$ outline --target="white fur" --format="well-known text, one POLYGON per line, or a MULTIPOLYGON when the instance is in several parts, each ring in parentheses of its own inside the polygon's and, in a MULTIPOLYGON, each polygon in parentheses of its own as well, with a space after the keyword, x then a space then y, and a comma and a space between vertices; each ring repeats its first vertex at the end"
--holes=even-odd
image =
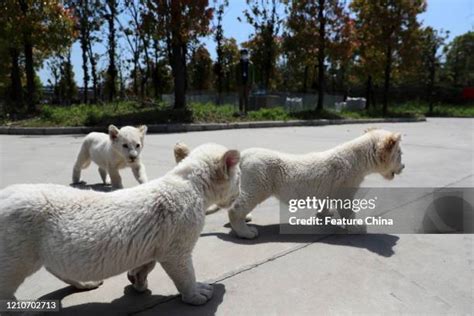
MULTIPOLYGON (((290 199, 304 199, 309 196, 334 197, 350 193, 340 188, 357 188, 367 175, 374 173, 379 173, 389 180, 393 179, 394 175, 400 173, 404 167, 401 161, 400 134, 396 134, 383 130, 375 129, 370 130, 360 137, 324 152, 315 152, 303 155, 294 155, 261 148, 253 148, 242 151, 241 162, 242 177, 241 194, 229 212, 229 217, 232 228, 239 237, 250 239, 258 237, 258 230, 246 224, 246 216, 259 204, 272 195, 287 205, 290 199)), ((354 216, 354 212, 341 210, 340 215, 347 218, 354 216)), ((183 144, 176 144, 175 149, 175 156, 177 147, 181 153, 186 151, 183 144)), ((217 211, 215 207, 208 210, 207 215, 217 211)))
POLYGON ((141 126, 137 128, 130 126, 126 126, 119 129, 113 125, 109 125, 109 134, 93 132, 87 135, 83 142, 74 167, 72 179, 73 183, 80 183, 81 170, 89 166, 91 161, 95 162, 99 167, 98 171, 104 184, 107 182, 107 175, 110 175, 112 187, 118 189, 123 187, 121 177, 118 171, 130 166, 135 177, 139 183, 143 183, 148 182, 144 166, 140 159, 140 154, 143 148, 145 135, 147 130, 147 126, 141 126))
POLYGON ((103 279, 128 271, 128 277, 139 292, 147 288, 146 278, 157 260, 174 282, 184 301, 191 304, 203 304, 212 297, 212 285, 196 283, 191 256, 192 251, 204 225, 205 209, 213 203, 229 208, 240 192, 239 152, 214 144, 207 144, 197 148, 177 166, 163 177, 139 186, 109 193, 81 190, 54 184, 32 184, 14 185, 0 191, 0 299, 13 299, 15 291, 25 278, 43 266, 60 279, 79 288, 88 289, 99 286, 103 279))

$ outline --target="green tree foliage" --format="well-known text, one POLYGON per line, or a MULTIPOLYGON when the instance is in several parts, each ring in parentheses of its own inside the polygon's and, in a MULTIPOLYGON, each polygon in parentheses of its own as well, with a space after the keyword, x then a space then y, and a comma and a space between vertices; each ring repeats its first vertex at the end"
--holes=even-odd
MULTIPOLYGON (((95 98, 105 96, 109 100, 124 97, 124 91, 144 99, 152 96, 158 99, 161 95, 174 89, 176 109, 186 108, 186 88, 198 90, 216 90, 219 94, 235 90, 235 65, 240 57, 236 39, 225 37, 223 26, 230 0, 116 0, 112 1, 98 0, 2 0, 0 4, 0 94, 9 102, 8 113, 25 111, 34 111, 39 95, 36 72, 46 60, 52 78, 49 84, 54 86, 57 100, 69 104, 77 99, 77 89, 69 53, 72 44, 77 37, 81 52, 83 79, 81 83, 86 89, 92 84, 95 98), (208 51, 200 43, 202 37, 211 35, 216 43, 216 61, 212 61, 208 51), (107 49, 104 53, 94 47, 99 43, 107 49)), ((375 97, 382 91, 383 111, 387 111, 390 96, 394 98, 396 89, 413 88, 412 94, 428 100, 432 104, 443 95, 458 93, 460 88, 474 85, 474 32, 467 32, 446 45, 446 33, 421 25, 419 15, 428 7, 426 0, 247 0, 242 19, 252 26, 253 31, 248 41, 241 45, 250 50, 250 57, 255 68, 255 78, 260 87, 268 90, 277 89, 285 91, 319 91, 317 109, 322 109, 325 93, 350 94, 362 94, 365 86, 368 107, 375 105, 375 97), (285 7, 286 15, 281 15, 281 7, 285 7)), ((82 102, 90 102, 86 93, 82 102)))
POLYGON ((117 35, 116 20, 119 13, 119 8, 117 0, 105 0, 102 9, 102 15, 107 23, 108 32, 107 36, 108 46, 107 45, 108 62, 107 73, 105 77, 105 89, 107 92, 108 100, 112 101, 116 98, 117 94, 118 74, 118 64, 116 60, 117 56, 116 54, 117 46, 117 35))
POLYGON ((446 50, 446 55, 445 74, 448 80, 455 86, 468 87, 466 86, 474 87, 474 31, 470 31, 462 35, 455 37, 446 50))
POLYGON ((420 80, 426 87, 426 96, 429 103, 429 109, 430 113, 433 112, 433 108, 435 89, 439 76, 439 72, 441 64, 442 50, 441 48, 445 45, 445 41, 448 35, 448 33, 436 30, 431 27, 425 27, 420 33, 420 38, 419 45, 421 54, 421 58, 419 64, 420 67, 415 68, 417 74, 420 80))
POLYGON ((375 73, 380 77, 381 67, 383 70, 384 89, 383 94, 383 109, 384 115, 387 111, 389 99, 389 91, 393 74, 400 69, 401 65, 413 62, 413 57, 417 47, 417 40, 419 40, 420 23, 417 19, 418 15, 426 10, 426 2, 423 0, 382 0, 378 1, 364 0, 353 0, 350 5, 356 16, 357 31, 359 35, 361 44, 363 43, 361 51, 361 59, 367 74, 375 73))
POLYGON ((42 65, 43 60, 55 52, 70 46, 75 36, 73 14, 58 1, 46 0, 42 1, 26 0, 5 0, 0 3, 0 46, 2 50, 7 51, 10 58, 9 65, 11 69, 10 81, 11 87, 11 100, 18 107, 23 102, 22 93, 21 71, 25 71, 27 95, 26 99, 29 111, 35 111, 35 105, 38 100, 35 69, 42 65))
POLYGON ((223 46, 225 38, 224 34, 223 25, 223 20, 225 9, 229 4, 229 0, 224 0, 220 1, 218 0, 214 0, 214 10, 216 18, 216 23, 214 27, 213 26, 214 39, 216 43, 216 47, 217 59, 214 65, 215 83, 216 83, 217 91, 219 95, 218 99, 218 103, 221 103, 220 95, 223 91, 224 85, 224 76, 223 53, 223 46))
POLYGON ((301 1, 286 1, 287 19, 283 45, 288 64, 290 68, 289 76, 297 76, 301 83, 299 90, 306 92, 310 86, 317 88, 318 92, 318 109, 322 108, 325 89, 326 69, 326 64, 330 63, 330 71, 338 80, 340 87, 345 82, 350 61, 352 60, 356 43, 354 29, 354 23, 345 8, 345 3, 337 0, 314 1, 303 0, 301 1), (313 77, 313 84, 309 84, 313 77))
POLYGON ((213 9, 209 7, 208 0, 196 0, 192 1, 184 0, 151 0, 146 2, 148 9, 146 18, 155 28, 155 36, 165 39, 168 58, 171 66, 174 80, 175 108, 183 110, 186 106, 186 80, 187 76, 186 59, 190 44, 197 41, 199 37, 209 34, 209 24, 213 16, 213 9))
POLYGON ((232 91, 236 89, 236 83, 234 69, 235 64, 239 61, 240 56, 239 53, 239 49, 235 38, 224 38, 222 45, 222 66, 223 80, 222 84, 224 91, 228 92, 232 91))
MULTIPOLYGON (((85 91, 87 91, 89 86, 89 82, 92 76, 92 86, 94 94, 94 99, 97 99, 97 77, 96 68, 97 58, 92 52, 92 47, 98 40, 96 34, 101 28, 103 21, 98 12, 101 12, 102 4, 100 0, 67 0, 65 2, 72 11, 75 18, 75 27, 81 49, 82 66, 83 76, 83 86, 85 91)), ((88 93, 84 93, 83 98, 83 102, 88 104, 88 93)))
POLYGON ((74 74, 73 67, 71 63, 71 53, 69 50, 65 58, 62 58, 62 62, 60 68, 60 78, 57 86, 59 99, 62 104, 66 104, 70 105, 77 97, 77 86, 74 78, 74 74))
POLYGON ((158 98, 161 94, 168 93, 172 92, 173 83, 172 79, 171 69, 166 60, 167 59, 159 59, 153 66, 154 71, 153 74, 153 83, 152 88, 154 95, 158 98))
POLYGON ((190 79, 190 84, 193 90, 207 90, 211 89, 212 85, 212 60, 208 51, 203 45, 200 45, 193 53, 190 61, 188 67, 190 79))
POLYGON ((141 67, 140 60, 142 52, 146 50, 145 64, 148 66, 150 62, 149 60, 148 47, 148 40, 146 37, 148 31, 145 27, 143 20, 143 14, 140 13, 147 8, 144 4, 139 1, 131 0, 126 0, 124 3, 124 12, 127 18, 127 22, 122 22, 119 18, 117 21, 120 27, 120 31, 124 34, 130 52, 132 56, 128 61, 132 68, 130 73, 132 81, 132 90, 134 95, 139 95, 144 98, 146 90, 144 89, 149 73, 149 67, 141 67))
POLYGON ((350 13, 343 2, 333 4, 333 17, 328 25, 328 42, 327 46, 329 67, 328 71, 331 77, 331 84, 334 92, 343 93, 344 97, 348 95, 349 86, 354 82, 350 75, 353 70, 355 54, 360 45, 358 41, 355 26, 355 21, 350 17, 350 13))
POLYGON ((251 39, 242 45, 251 51, 251 58, 256 68, 257 76, 257 81, 262 85, 264 89, 270 89, 275 85, 271 83, 275 75, 275 68, 278 56, 279 46, 277 37, 283 20, 277 12, 281 0, 247 0, 248 8, 243 12, 247 22, 254 27, 254 32, 251 39))

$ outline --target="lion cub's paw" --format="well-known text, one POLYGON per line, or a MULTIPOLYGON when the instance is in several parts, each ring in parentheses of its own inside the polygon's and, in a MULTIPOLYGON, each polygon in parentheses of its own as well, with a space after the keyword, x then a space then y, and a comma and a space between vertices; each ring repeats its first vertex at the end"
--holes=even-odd
POLYGON ((128 280, 131 282, 134 289, 136 291, 140 293, 141 293, 145 292, 148 288, 148 283, 146 279, 144 281, 140 282, 136 276, 129 273, 127 273, 128 280))
POLYGON ((243 231, 236 232, 236 233, 239 238, 248 239, 254 239, 258 237, 259 233, 258 234, 258 230, 256 227, 248 226, 247 225, 247 229, 243 231))
POLYGON ((95 289, 102 285, 103 283, 103 281, 88 281, 86 282, 78 282, 73 284, 73 285, 76 289, 83 290, 90 290, 95 289))
POLYGON ((188 296, 182 296, 183 303, 184 302, 193 305, 201 305, 205 303, 211 299, 213 294, 213 286, 209 284, 203 283, 196 283, 196 286, 195 291, 192 295, 188 296))
POLYGON ((252 220, 252 213, 251 215, 250 213, 246 215, 245 220, 247 222, 251 222, 252 220))

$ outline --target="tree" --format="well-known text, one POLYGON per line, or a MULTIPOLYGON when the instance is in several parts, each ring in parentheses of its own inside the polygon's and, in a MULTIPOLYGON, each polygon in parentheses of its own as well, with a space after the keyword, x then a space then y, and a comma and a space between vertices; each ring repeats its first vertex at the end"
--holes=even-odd
POLYGON ((90 78, 89 69, 89 63, 91 67, 91 72, 93 79, 94 98, 97 98, 96 86, 95 59, 88 50, 92 48, 92 42, 98 41, 94 35, 101 27, 102 21, 98 12, 100 12, 102 5, 99 0, 68 0, 64 1, 73 12, 75 17, 75 26, 82 53, 83 87, 84 89, 83 102, 88 104, 88 90, 90 78))
POLYGON ((235 38, 224 38, 222 42, 222 52, 221 69, 223 76, 222 87, 227 93, 236 88, 236 83, 234 70, 234 66, 239 60, 239 49, 235 38))
POLYGON ((351 49, 351 45, 347 43, 352 40, 351 36, 350 26, 344 23, 350 23, 349 15, 344 9, 344 3, 338 0, 302 0, 300 1, 287 1, 287 11, 289 15, 287 20, 285 38, 286 43, 285 47, 293 51, 289 56, 291 61, 293 56, 293 61, 302 57, 305 65, 304 70, 303 90, 305 91, 307 87, 307 80, 309 72, 309 65, 313 65, 317 66, 317 79, 318 99, 316 109, 319 111, 323 109, 325 89, 325 64, 329 53, 333 52, 333 62, 337 63, 342 63, 347 61, 348 56, 352 54, 351 49), (301 51, 295 53, 295 51, 301 47, 301 51))
POLYGON ((71 61, 71 51, 69 50, 66 54, 65 58, 61 58, 62 60, 60 71, 60 78, 58 84, 59 99, 63 103, 70 105, 77 96, 77 86, 75 82, 74 75, 73 67, 71 61))
POLYGON ((427 97, 429 104, 429 112, 433 113, 433 102, 434 104, 433 96, 437 73, 441 63, 441 54, 440 56, 441 49, 447 37, 447 33, 433 29, 432 27, 425 27, 421 33, 421 61, 422 71, 419 72, 425 75, 422 78, 426 84, 427 92, 427 97))
POLYGON ((80 44, 82 52, 83 84, 84 91, 83 102, 87 104, 88 102, 88 84, 89 80, 88 63, 88 53, 87 55, 89 37, 90 29, 88 17, 90 15, 89 4, 89 0, 80 0, 77 7, 78 16, 79 24, 79 34, 80 44))
POLYGON ((352 0, 350 6, 355 13, 358 29, 364 39, 364 45, 369 49, 366 53, 376 56, 377 60, 383 58, 383 78, 384 83, 383 96, 383 115, 387 113, 388 107, 390 86, 394 68, 401 64, 402 57, 414 56, 408 52, 413 48, 414 50, 417 46, 414 41, 418 38, 414 35, 420 30, 420 25, 417 19, 417 15, 425 11, 427 3, 423 0, 383 0, 379 1, 363 0, 352 0))
POLYGON ((152 69, 153 69, 152 75, 153 79, 153 84, 152 89, 154 93, 155 98, 159 98, 163 93, 167 93, 171 91, 172 85, 172 80, 171 69, 167 63, 166 59, 155 59, 152 69))
POLYGON ((208 51, 202 44, 194 51, 189 64, 190 75, 190 79, 191 87, 196 90, 209 90, 212 85, 212 60, 208 51))
MULTIPOLYGON (((134 95, 139 95, 139 78, 143 76, 142 69, 140 65, 141 41, 142 40, 141 35, 142 25, 140 9, 140 3, 134 0, 126 0, 124 3, 124 11, 129 20, 125 25, 120 19, 117 19, 117 23, 119 24, 120 30, 124 35, 130 51, 132 55, 131 62, 134 68, 131 70, 132 84, 132 88, 134 95)), ((144 93, 142 88, 140 92, 144 93)), ((140 97, 144 97, 143 93, 140 97)))
POLYGON ((282 21, 277 11, 280 0, 246 0, 249 7, 243 13, 248 23, 253 26, 254 32, 251 39, 246 46, 251 49, 252 58, 263 85, 264 89, 270 89, 271 85, 271 80, 274 75, 276 62, 278 55, 278 49, 277 36, 279 33, 282 21))
POLYGON ((109 101, 113 101, 117 94, 116 88, 117 80, 117 76, 116 49, 116 29, 115 25, 118 13, 118 5, 117 0, 106 0, 103 9, 103 16, 107 22, 108 28, 108 48, 109 64, 107 70, 107 74, 105 83, 106 85, 106 89, 108 92, 108 97, 109 101))
POLYGON ((53 103, 59 103, 60 101, 59 90, 59 82, 61 78, 62 58, 59 54, 49 58, 46 62, 47 67, 52 78, 52 80, 48 78, 48 85, 52 87, 53 87, 53 103))
POLYGON ((99 55, 96 53, 94 53, 92 48, 93 46, 92 41, 90 41, 89 40, 87 49, 88 57, 91 67, 91 71, 93 90, 94 101, 97 101, 99 96, 99 76, 97 70, 97 64, 99 59, 99 55))
MULTIPOLYGON (((9 92, 9 99, 11 102, 19 107, 23 104, 23 96, 21 79, 20 58, 20 53, 21 41, 18 36, 14 36, 17 30, 16 28, 21 18, 19 14, 13 15, 10 11, 14 5, 13 2, 4 2, 0 4, 0 36, 0 52, 2 59, 2 67, 8 67, 9 71, 9 82, 5 83, 5 90, 9 92)), ((14 106, 11 110, 16 110, 14 106)))
POLYGON ((474 31, 470 31, 462 35, 455 37, 451 43, 448 46, 446 50, 446 58, 445 71, 447 72, 448 78, 455 86, 474 86, 474 31))
POLYGON ((313 20, 312 16, 306 14, 304 10, 306 3, 297 1, 288 1, 286 7, 287 19, 285 25, 285 30, 283 34, 283 50, 286 60, 286 67, 289 74, 298 82, 294 88, 303 92, 307 92, 309 85, 308 83, 311 69, 315 68, 315 58, 317 51, 317 29, 315 25, 312 25, 313 20))
POLYGON ((183 110, 186 106, 186 80, 187 74, 186 61, 188 50, 190 44, 197 41, 199 37, 207 35, 209 31, 209 24, 213 14, 213 9, 208 7, 208 0, 196 0, 192 1, 180 0, 152 0, 147 1, 148 11, 148 19, 152 20, 155 27, 155 36, 165 39, 168 58, 171 66, 174 80, 174 89, 175 101, 174 108, 183 110))
MULTIPOLYGON (((123 26, 119 20, 117 20, 120 24, 132 52, 132 60, 134 68, 132 72, 134 83, 134 93, 137 94, 138 84, 136 80, 138 75, 140 76, 140 95, 143 99, 147 92, 147 84, 149 78, 156 79, 155 69, 153 68, 157 63, 156 57, 160 52, 160 47, 159 42, 161 38, 158 33, 153 19, 149 18, 154 14, 150 14, 148 6, 141 1, 133 0, 125 0, 125 10, 128 14, 129 18, 128 26, 123 26), (152 61, 151 52, 154 52, 155 58, 155 62, 152 61), (141 67, 140 59, 143 55, 143 61, 144 67, 141 67)), ((154 89, 156 94, 157 89, 154 89)), ((153 84, 156 84, 156 80, 153 84)))
POLYGON ((7 42, 9 48, 11 60, 11 67, 12 95, 16 101, 21 101, 21 80, 19 60, 22 52, 24 60, 24 67, 26 74, 26 85, 27 95, 26 99, 29 111, 35 111, 35 105, 37 101, 35 68, 42 64, 42 60, 57 51, 65 47, 69 47, 75 36, 73 25, 73 18, 71 12, 63 7, 58 1, 11 0, 7 0, 0 3, 0 19, 3 23, 2 30, 2 40, 7 42))
POLYGON ((219 0, 214 0, 214 10, 216 13, 216 17, 217 23, 214 29, 214 38, 216 42, 216 47, 217 59, 214 65, 214 70, 217 89, 218 94, 217 103, 220 104, 221 102, 221 94, 223 90, 224 80, 223 49, 224 40, 225 40, 222 22, 223 21, 224 11, 229 4, 228 0, 224 0, 220 2, 219 0))
POLYGON ((345 8, 345 4, 333 6, 334 17, 331 21, 330 35, 329 42, 327 46, 327 53, 330 65, 330 72, 334 75, 336 82, 334 82, 338 89, 344 93, 344 99, 347 97, 349 84, 349 74, 354 64, 355 53, 360 45, 357 39, 355 25, 355 21, 350 16, 349 12, 345 8))
POLYGON ((326 28, 327 18, 325 12, 325 6, 326 0, 318 0, 318 4, 317 15, 319 22, 318 53, 318 101, 316 110, 322 111, 323 107, 325 88, 325 66, 324 64, 325 60, 326 38, 326 28))

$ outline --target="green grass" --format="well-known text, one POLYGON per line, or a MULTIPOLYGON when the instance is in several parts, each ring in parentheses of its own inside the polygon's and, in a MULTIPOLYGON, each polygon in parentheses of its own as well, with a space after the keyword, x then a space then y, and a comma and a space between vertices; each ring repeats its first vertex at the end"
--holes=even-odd
POLYGON ((431 117, 474 117, 474 104, 446 104, 440 103, 434 104, 433 111, 431 114, 429 111, 429 105, 425 102, 412 101, 401 104, 394 104, 389 106, 388 112, 384 117, 380 104, 375 110, 365 111, 343 111, 339 112, 340 115, 347 118, 359 119, 363 118, 396 117, 424 117, 422 116, 431 117))
MULTIPOLYGON (((57 106, 47 105, 43 106, 38 116, 26 119, 14 121, 4 121, 0 123, 15 126, 29 126, 33 127, 56 126, 104 126, 109 124, 124 125, 177 123, 204 123, 208 122, 219 123, 250 121, 286 120, 304 119, 339 119, 348 118, 352 119, 375 118, 383 117, 380 109, 368 111, 345 111, 337 112, 329 110, 317 111, 308 111, 296 113, 289 113, 280 107, 250 111, 246 117, 236 116, 236 108, 231 105, 225 105, 217 106, 213 104, 191 103, 186 110, 175 110, 162 104, 144 106, 136 102, 129 101, 103 104, 82 104, 70 106, 57 106)), ((436 104, 433 113, 429 114, 427 103, 409 102, 404 104, 390 106, 386 117, 402 117, 439 116, 474 117, 474 104, 468 105, 458 105, 436 104)))
POLYGON ((423 115, 431 117, 474 117, 474 103, 468 104, 449 104, 435 103, 433 107, 433 112, 429 114, 429 105, 425 102, 420 102, 412 101, 397 106, 393 106, 391 110, 395 113, 400 112, 405 112, 414 113, 418 115, 423 115))
POLYGON ((197 123, 210 122, 217 123, 221 123, 230 122, 238 119, 234 116, 235 110, 233 106, 229 105, 224 105, 218 106, 211 104, 194 103, 189 106, 193 122, 197 123))

